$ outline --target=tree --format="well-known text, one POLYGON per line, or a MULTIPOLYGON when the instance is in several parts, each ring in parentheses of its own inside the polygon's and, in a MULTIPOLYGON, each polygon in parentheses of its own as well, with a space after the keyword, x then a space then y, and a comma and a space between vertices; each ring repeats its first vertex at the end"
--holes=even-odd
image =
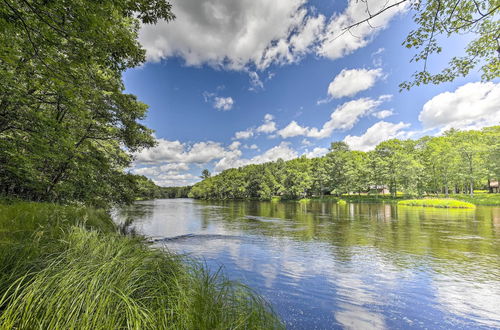
POLYGON ((344 29, 344 33, 360 25, 368 25, 373 28, 371 22, 377 17, 398 6, 406 6, 413 15, 416 28, 409 32, 403 43, 404 47, 416 49, 416 53, 410 61, 415 62, 423 62, 422 69, 414 73, 411 80, 400 83, 400 89, 409 89, 416 85, 447 82, 468 75, 475 67, 480 67, 483 80, 491 80, 500 76, 500 22, 498 18, 500 3, 494 0, 428 0, 424 1, 408 0, 396 0, 377 7, 375 3, 368 1, 362 1, 357 5, 366 7, 366 18, 349 25, 344 29), (432 55, 441 53, 443 49, 440 42, 445 38, 458 37, 464 35, 472 36, 472 40, 467 45, 463 56, 455 56, 449 60, 448 66, 438 73, 430 73, 427 65, 432 55))
POLYGON ((202 172, 202 173, 200 177, 202 179, 206 179, 211 177, 211 174, 208 169, 204 169, 202 172))
POLYGON ((131 152, 154 145, 152 131, 138 122, 146 116, 147 107, 133 95, 125 93, 121 76, 124 70, 137 66, 144 61, 145 53, 136 39, 140 22, 152 23, 160 19, 173 19, 169 3, 163 0, 96 1, 70 0, 39 1, 35 0, 5 0, 0 5, 0 33, 2 40, 0 44, 0 160, 3 165, 0 171, 0 180, 3 192, 29 199, 66 202, 76 200, 100 204, 118 199, 124 184, 134 184, 123 171, 131 162, 131 152))

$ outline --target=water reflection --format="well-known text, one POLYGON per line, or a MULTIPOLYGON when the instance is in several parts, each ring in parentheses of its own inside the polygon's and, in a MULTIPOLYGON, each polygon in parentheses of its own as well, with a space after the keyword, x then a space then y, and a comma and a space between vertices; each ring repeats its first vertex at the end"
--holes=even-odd
POLYGON ((372 204, 352 203, 345 205, 317 202, 308 203, 218 202, 214 203, 183 199, 141 202, 129 209, 123 209, 118 216, 122 219, 135 219, 132 225, 137 230, 154 238, 174 237, 157 243, 174 250, 185 252, 206 260, 209 266, 216 268, 222 264, 230 277, 241 280, 258 291, 270 300, 290 328, 304 329, 355 328, 459 328, 500 327, 500 208, 480 207, 475 210, 449 210, 425 208, 399 207, 393 204, 372 204))

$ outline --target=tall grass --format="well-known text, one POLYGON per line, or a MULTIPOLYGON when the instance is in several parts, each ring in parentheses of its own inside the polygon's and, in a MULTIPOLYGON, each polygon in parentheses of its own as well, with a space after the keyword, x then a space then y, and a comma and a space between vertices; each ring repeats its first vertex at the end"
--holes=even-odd
POLYGON ((427 198, 425 199, 416 199, 399 201, 397 205, 414 206, 432 207, 441 208, 467 208, 469 209, 477 207, 475 205, 470 203, 456 200, 452 199, 447 199, 427 198))
POLYGON ((229 281, 220 272, 212 273, 196 261, 149 246, 143 238, 120 235, 104 212, 85 208, 71 208, 46 204, 23 203, 9 206, 0 206, 1 251, 0 257, 15 268, 1 267, 0 272, 3 281, 0 290, 0 329, 170 329, 270 329, 283 327, 268 304, 243 285, 229 281))

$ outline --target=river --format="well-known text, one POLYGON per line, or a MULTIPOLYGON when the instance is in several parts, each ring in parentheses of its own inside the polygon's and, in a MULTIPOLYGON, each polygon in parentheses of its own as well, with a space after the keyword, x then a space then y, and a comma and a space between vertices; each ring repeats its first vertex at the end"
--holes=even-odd
POLYGON ((500 328, 500 207, 481 206, 474 210, 456 210, 399 206, 387 203, 350 203, 343 205, 327 202, 300 203, 296 202, 210 202, 188 199, 164 199, 139 202, 116 212, 118 221, 131 223, 131 228, 156 240, 158 244, 176 252, 186 253, 202 260, 215 271, 222 267, 228 277, 245 283, 267 299, 286 324, 288 329, 451 329, 500 328))

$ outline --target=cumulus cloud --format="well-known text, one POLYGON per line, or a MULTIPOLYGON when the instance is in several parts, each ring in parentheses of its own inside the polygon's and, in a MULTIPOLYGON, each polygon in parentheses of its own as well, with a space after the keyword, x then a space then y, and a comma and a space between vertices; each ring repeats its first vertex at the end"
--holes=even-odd
POLYGON ((278 131, 278 134, 283 138, 287 138, 304 135, 307 135, 310 129, 307 127, 303 127, 299 125, 296 121, 292 121, 284 128, 278 131))
POLYGON ((369 128, 366 131, 363 135, 359 136, 353 136, 349 135, 344 138, 344 142, 348 144, 351 149, 355 150, 368 151, 373 149, 381 142, 385 140, 396 138, 402 138, 409 134, 402 130, 410 126, 410 124, 401 122, 396 124, 383 121, 379 121, 369 128))
MULTIPOLYGON (((231 110, 234 104, 234 101, 232 97, 221 97, 214 93, 208 92, 206 91, 202 93, 204 99, 206 103, 211 103, 215 109, 222 111, 227 111, 231 110)), ((216 89, 220 90, 223 88, 219 87, 216 89)))
POLYGON ((189 170, 189 165, 184 163, 169 163, 171 164, 167 164, 159 166, 151 166, 147 167, 135 168, 132 171, 133 173, 138 175, 153 176, 160 175, 161 173, 170 172, 170 173, 189 170))
POLYGON ((254 127, 249 128, 243 131, 239 131, 234 134, 236 135, 232 138, 235 139, 247 139, 253 137, 254 135, 262 133, 269 134, 277 130, 276 125, 276 123, 272 120, 274 120, 274 116, 270 114, 265 114, 264 119, 264 123, 256 128, 254 127))
POLYGON ((264 123, 256 129, 257 132, 262 133, 271 133, 275 131, 276 131, 276 124, 273 120, 274 118, 275 117, 270 114, 266 114, 264 117, 264 123))
POLYGON ((245 0, 241 1, 223 0, 209 0, 201 2, 197 0, 173 0, 172 3, 177 19, 172 22, 159 22, 155 25, 143 25, 140 31, 139 40, 146 49, 148 60, 156 61, 173 56, 181 56, 188 65, 196 65, 207 64, 215 66, 224 66, 232 69, 241 70, 250 63, 261 69, 273 63, 292 62, 309 47, 309 43, 317 39, 314 32, 321 30, 321 19, 307 17, 308 10, 303 7, 307 0, 245 0), (292 34, 296 36, 290 45, 292 34))
POLYGON ((453 92, 446 92, 439 94, 424 104, 423 108, 418 118, 426 129, 433 129, 438 128, 443 131, 452 127, 460 129, 478 129, 486 126, 495 125, 500 122, 500 84, 496 84, 492 82, 479 82, 475 83, 468 83, 458 88, 453 92))
POLYGON ((171 186, 182 186, 191 185, 198 181, 199 181, 199 177, 195 175, 188 173, 182 173, 184 174, 176 173, 166 173, 152 178, 152 179, 157 185, 166 187, 171 186))
POLYGON ((328 95, 333 98, 351 97, 362 91, 369 89, 374 86, 377 80, 383 76, 382 69, 374 69, 370 70, 364 69, 343 69, 333 80, 328 87, 328 95))
POLYGON ((214 168, 216 172, 219 172, 231 168, 239 167, 251 164, 260 164, 268 162, 275 161, 279 159, 288 160, 299 157, 298 156, 297 152, 291 148, 289 143, 285 142, 281 142, 280 144, 268 150, 261 154, 249 159, 241 158, 241 152, 228 153, 221 159, 217 163, 214 168))
POLYGON ((328 148, 316 147, 311 151, 307 151, 303 154, 308 158, 312 158, 321 157, 328 153, 328 148))
POLYGON ((235 135, 234 139, 246 139, 251 138, 254 134, 253 130, 251 129, 246 129, 248 130, 240 131, 236 132, 235 135))
POLYGON ((391 19, 406 8, 404 4, 390 8, 368 21, 346 30, 351 25, 362 21, 370 17, 370 13, 375 13, 396 3, 398 0, 375 0, 367 2, 354 0, 349 0, 347 8, 343 13, 334 15, 330 20, 325 29, 323 39, 317 53, 322 56, 332 59, 340 58, 349 54, 360 48, 365 47, 374 37, 379 31, 387 27, 391 19))
POLYGON ((215 97, 214 102, 214 107, 218 110, 227 111, 232 109, 234 102, 235 101, 231 98, 233 97, 215 97))
POLYGON ((393 115, 394 113, 392 109, 388 110, 383 110, 375 112, 372 115, 377 118, 379 119, 383 119, 393 115))
MULTIPOLYGON (((239 1, 227 0, 208 0, 201 2, 197 0, 171 0, 177 19, 171 22, 161 21, 154 25, 142 25, 139 35, 139 40, 145 49, 148 61, 157 61, 174 56, 182 57, 186 64, 192 66, 208 65, 236 70, 247 70, 252 67, 262 71, 272 64, 282 65, 296 62, 312 51, 318 55, 333 59, 346 55, 368 44, 380 28, 385 28, 392 17, 402 10, 402 7, 392 8, 374 18, 351 29, 350 33, 344 29, 349 25, 367 18, 369 14, 365 2, 350 0, 346 9, 341 13, 335 13, 329 20, 323 14, 317 14, 315 9, 307 7, 307 0, 243 0, 239 1)), ((371 13, 393 4, 396 0, 374 0, 369 3, 371 13)), ((251 74, 251 80, 257 82, 251 89, 259 87, 258 78, 251 74)))
POLYGON ((297 136, 304 136, 321 139, 331 136, 334 130, 349 130, 357 123, 360 118, 372 112, 383 102, 389 98, 385 94, 377 99, 367 98, 362 98, 344 103, 336 108, 331 114, 330 119, 320 128, 311 127, 313 128, 300 126, 297 122, 293 121, 286 127, 278 131, 278 134, 283 138, 287 138, 297 136))
POLYGON ((163 139, 157 139, 157 146, 147 149, 141 151, 135 155, 135 163, 142 164, 157 164, 162 162, 183 163, 192 163, 203 164, 219 157, 220 154, 224 152, 224 148, 220 143, 211 141, 199 142, 189 146, 179 141, 170 141, 163 139))

